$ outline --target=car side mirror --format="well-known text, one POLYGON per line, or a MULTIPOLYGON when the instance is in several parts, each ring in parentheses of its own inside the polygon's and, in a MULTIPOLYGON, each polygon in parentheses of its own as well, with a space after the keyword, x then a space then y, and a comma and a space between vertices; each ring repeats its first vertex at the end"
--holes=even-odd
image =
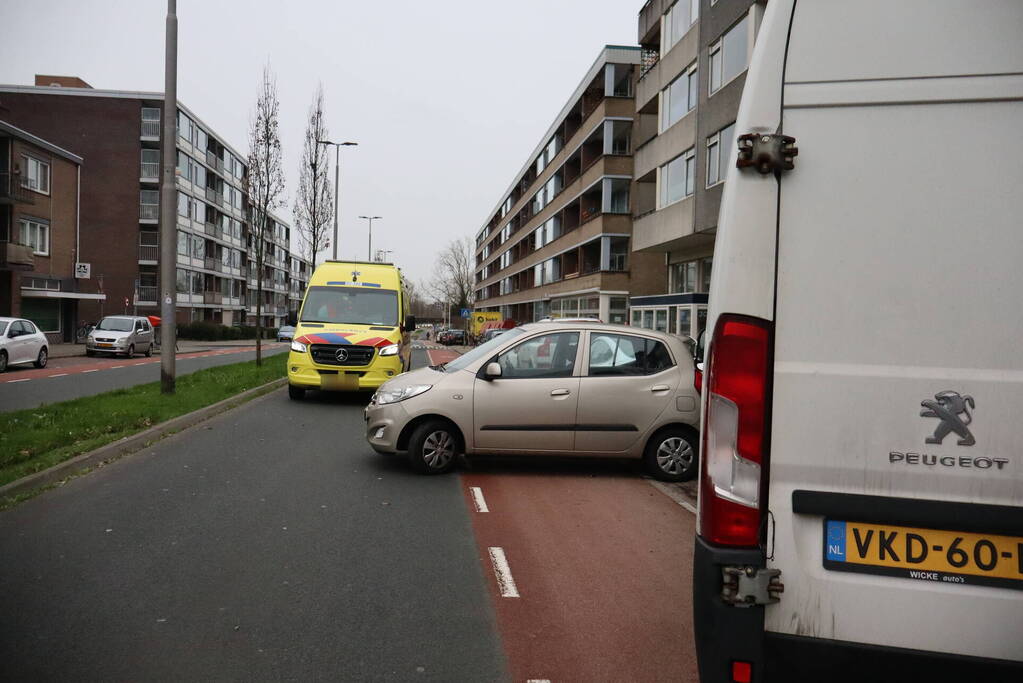
POLYGON ((499 363, 495 362, 490 362, 485 369, 484 378, 488 380, 492 380, 502 376, 502 369, 499 363))
POLYGON ((404 331, 412 332, 416 330, 417 322, 415 316, 406 316, 403 327, 404 331))

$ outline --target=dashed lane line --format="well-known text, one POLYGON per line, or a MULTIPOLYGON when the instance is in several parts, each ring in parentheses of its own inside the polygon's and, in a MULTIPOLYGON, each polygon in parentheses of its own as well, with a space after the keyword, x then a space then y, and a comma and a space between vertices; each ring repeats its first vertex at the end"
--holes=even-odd
POLYGON ((487 504, 483 495, 482 489, 479 487, 473 486, 469 489, 477 512, 485 513, 489 511, 487 504))
POLYGON ((26 382, 31 380, 31 378, 23 378, 25 379, 6 380, 5 384, 6 383, 13 383, 26 382))
POLYGON ((70 373, 62 373, 58 374, 50 375, 49 378, 54 378, 66 376, 70 373))
POLYGON ((513 598, 518 598, 520 596, 509 566, 507 560, 504 550, 499 547, 489 547, 488 550, 494 570, 500 593, 502 597, 513 598))

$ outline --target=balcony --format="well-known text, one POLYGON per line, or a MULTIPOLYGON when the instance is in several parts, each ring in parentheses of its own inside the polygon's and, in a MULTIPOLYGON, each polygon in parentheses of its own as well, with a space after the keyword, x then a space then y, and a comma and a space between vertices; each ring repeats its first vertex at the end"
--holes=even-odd
POLYGON ((6 171, 0 172, 0 205, 7 204, 35 204, 34 193, 21 185, 21 174, 17 174, 6 171))
POLYGON ((140 180, 144 182, 158 182, 160 173, 160 164, 157 162, 142 162, 141 165, 140 176, 140 180))
POLYGON ((140 212, 139 216, 141 221, 158 221, 159 217, 159 204, 140 204, 140 212))
POLYGON ((139 254, 138 258, 140 263, 157 263, 159 256, 159 245, 139 245, 139 254))
POLYGON ((138 288, 138 304, 152 303, 155 304, 158 300, 158 286, 152 286, 140 285, 138 288))
POLYGON ((7 270, 23 270, 30 271, 34 269, 34 255, 31 247, 26 246, 11 242, 0 242, 0 269, 7 270))
POLYGON ((146 139, 153 139, 157 140, 160 138, 161 120, 141 120, 141 128, 140 137, 146 139))
POLYGON ((203 293, 203 304, 222 304, 223 300, 223 296, 221 292, 211 291, 207 291, 203 293))

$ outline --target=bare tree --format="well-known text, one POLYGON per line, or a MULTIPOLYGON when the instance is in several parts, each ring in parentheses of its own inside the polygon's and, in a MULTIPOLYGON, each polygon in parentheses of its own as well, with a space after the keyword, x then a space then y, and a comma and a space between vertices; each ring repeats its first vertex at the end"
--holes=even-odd
POLYGON ((433 277, 424 284, 428 293, 451 309, 471 308, 474 301, 474 270, 473 241, 469 236, 450 241, 437 256, 433 277))
POLYGON ((264 68, 260 88, 250 126, 248 169, 246 184, 251 210, 250 240, 256 259, 256 363, 261 366, 262 306, 263 280, 266 246, 272 235, 273 224, 269 214, 283 203, 281 197, 284 191, 284 179, 279 131, 279 102, 275 77, 268 63, 264 68))
POLYGON ((328 178, 329 164, 328 149, 316 141, 329 139, 329 133, 324 122, 324 95, 321 83, 315 93, 309 109, 299 173, 299 184, 293 210, 293 216, 302 246, 308 252, 314 271, 316 266, 316 257, 318 252, 330 246, 329 223, 332 217, 333 192, 328 178))

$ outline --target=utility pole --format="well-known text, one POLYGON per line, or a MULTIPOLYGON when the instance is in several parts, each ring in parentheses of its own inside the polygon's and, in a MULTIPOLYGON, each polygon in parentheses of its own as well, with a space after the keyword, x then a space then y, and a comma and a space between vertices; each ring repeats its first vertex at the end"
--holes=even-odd
POLYGON ((368 245, 367 260, 371 262, 373 261, 372 248, 372 224, 373 220, 383 218, 380 216, 364 216, 360 215, 359 218, 362 219, 367 219, 369 223, 368 236, 368 245))
POLYGON ((176 330, 176 150, 177 33, 176 0, 168 0, 166 23, 165 68, 165 81, 161 146, 161 188, 159 241, 160 245, 161 315, 161 394, 171 394, 175 393, 176 373, 175 342, 176 330))

